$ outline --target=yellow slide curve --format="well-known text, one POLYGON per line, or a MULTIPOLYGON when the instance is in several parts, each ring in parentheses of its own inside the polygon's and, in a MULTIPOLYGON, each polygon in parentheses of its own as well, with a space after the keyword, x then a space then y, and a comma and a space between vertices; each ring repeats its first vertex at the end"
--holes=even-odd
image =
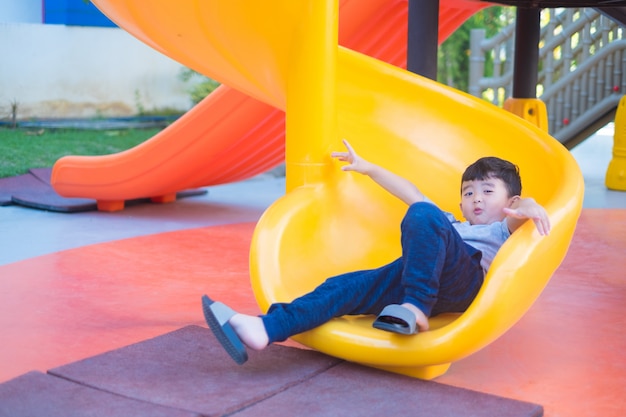
POLYGON ((465 313, 431 318, 432 330, 409 338, 371 329, 372 317, 348 317, 336 319, 316 329, 294 337, 303 344, 343 359, 423 378, 432 378, 446 371, 450 363, 470 355, 498 338, 529 309, 565 256, 581 209, 584 183, 576 163, 565 148, 545 132, 518 117, 471 96, 337 45, 337 0, 277 0, 262 2, 223 0, 153 0, 147 8, 144 0, 93 0, 100 9, 122 27, 186 65, 244 93, 286 112, 286 147, 287 193, 267 210, 255 229, 250 258, 252 287, 262 310, 272 303, 288 301, 308 291, 329 276, 356 269, 376 267, 399 256, 399 223, 407 207, 361 176, 341 171, 338 163, 329 158, 330 151, 342 149, 341 138, 347 138, 362 156, 412 180, 439 206, 458 215, 460 176, 466 166, 481 156, 496 155, 519 164, 525 193, 546 206, 554 228, 548 237, 540 237, 530 221, 506 242, 494 261, 478 297, 465 313))

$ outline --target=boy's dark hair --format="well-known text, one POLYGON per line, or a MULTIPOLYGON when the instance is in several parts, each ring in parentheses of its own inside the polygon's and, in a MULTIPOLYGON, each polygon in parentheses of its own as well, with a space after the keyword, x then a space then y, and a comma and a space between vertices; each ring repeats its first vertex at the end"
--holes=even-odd
POLYGON ((519 168, 514 164, 508 161, 495 157, 483 157, 467 167, 462 177, 462 182, 469 181, 481 181, 490 178, 496 178, 503 181, 508 191, 509 197, 520 195, 522 190, 521 178, 519 172, 519 168))

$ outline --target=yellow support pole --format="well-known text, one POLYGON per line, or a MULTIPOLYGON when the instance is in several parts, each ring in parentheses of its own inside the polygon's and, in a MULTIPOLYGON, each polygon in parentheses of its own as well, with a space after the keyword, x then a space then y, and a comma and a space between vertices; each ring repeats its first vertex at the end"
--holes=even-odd
POLYGON ((286 192, 299 186, 319 183, 330 171, 330 150, 337 133, 336 98, 336 75, 338 47, 338 0, 308 0, 308 6, 291 42, 293 48, 292 61, 287 81, 286 102, 286 192))
POLYGON ((626 108, 626 95, 620 101, 617 110, 614 125, 614 144, 612 153, 613 157, 608 166, 605 181, 606 187, 613 190, 622 191, 626 191, 626 108))
POLYGON ((535 125, 544 131, 548 133, 548 125, 547 110, 544 102, 536 98, 507 98, 504 103, 503 108, 508 111, 535 125))

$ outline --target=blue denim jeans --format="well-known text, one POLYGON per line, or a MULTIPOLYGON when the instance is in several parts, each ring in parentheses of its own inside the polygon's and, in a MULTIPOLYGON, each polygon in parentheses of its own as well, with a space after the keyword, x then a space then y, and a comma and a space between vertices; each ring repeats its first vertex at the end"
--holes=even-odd
POLYGON ((288 303, 278 303, 271 305, 266 315, 261 316, 271 342, 282 341, 293 335, 312 329, 334 318, 345 315, 378 314, 389 304, 412 303, 428 317, 445 312, 461 312, 468 308, 483 283, 484 273, 480 265, 481 252, 465 243, 442 211, 433 204, 421 202, 410 206, 401 224, 402 256, 391 263, 376 269, 351 272, 328 279, 314 290, 288 303))

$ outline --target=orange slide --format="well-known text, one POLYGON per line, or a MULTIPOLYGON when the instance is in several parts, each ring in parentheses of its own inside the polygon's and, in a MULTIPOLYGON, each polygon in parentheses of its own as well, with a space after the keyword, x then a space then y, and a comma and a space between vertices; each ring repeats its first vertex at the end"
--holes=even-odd
MULTIPOLYGON (((51 182, 56 191, 63 196, 96 199, 100 210, 118 210, 124 208, 124 201, 139 198, 152 197, 154 201, 171 201, 178 190, 234 182, 248 178, 268 170, 284 161, 285 145, 285 117, 283 111, 236 90, 223 85, 170 126, 142 144, 121 153, 103 156, 69 156, 59 159, 53 169, 51 182)), ((405 67, 408 0, 340 0, 339 40, 341 45, 400 67, 405 67)), ((444 40, 469 17, 489 4, 462 0, 442 0, 440 7, 439 40, 444 40)), ((168 55, 154 39, 159 37, 157 33, 131 33, 147 44, 168 55)), ((124 29, 124 21, 116 21, 124 29)))

